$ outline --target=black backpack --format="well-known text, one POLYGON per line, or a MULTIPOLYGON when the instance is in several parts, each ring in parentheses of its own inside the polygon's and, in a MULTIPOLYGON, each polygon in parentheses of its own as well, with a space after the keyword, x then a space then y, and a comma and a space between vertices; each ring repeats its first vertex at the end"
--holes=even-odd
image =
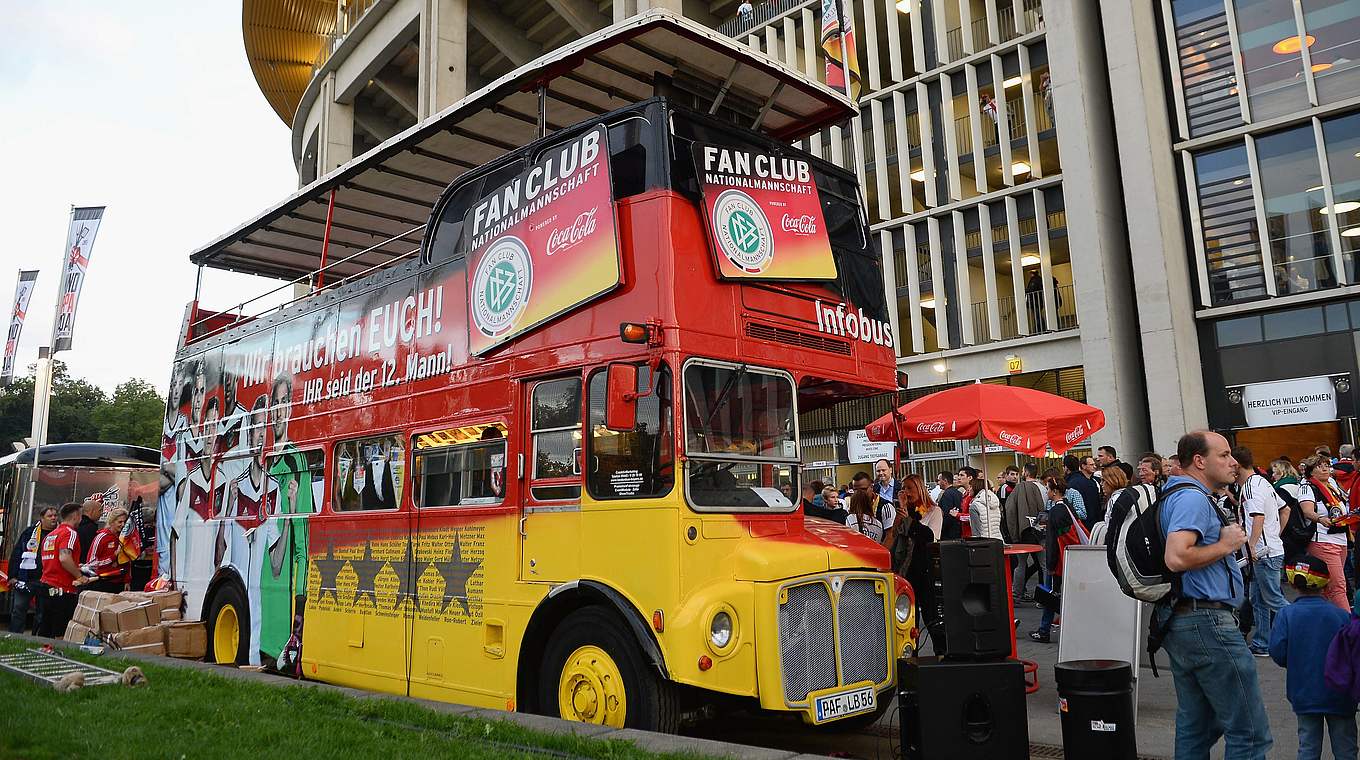
POLYGON ((1275 491, 1290 509, 1290 516, 1286 522, 1281 528, 1281 538, 1285 554, 1285 562, 1301 557, 1307 553, 1309 544, 1314 538, 1316 531, 1314 524, 1308 521, 1303 514, 1297 499, 1292 496, 1283 488, 1276 486, 1275 491))

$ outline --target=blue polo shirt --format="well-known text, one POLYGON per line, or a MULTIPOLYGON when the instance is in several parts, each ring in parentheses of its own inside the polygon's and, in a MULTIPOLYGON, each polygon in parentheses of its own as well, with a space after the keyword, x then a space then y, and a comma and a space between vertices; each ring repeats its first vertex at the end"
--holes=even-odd
MULTIPOLYGON (((1164 496, 1159 507, 1164 540, 1171 532, 1192 531, 1198 535, 1195 545, 1200 546, 1215 544, 1220 536, 1221 523, 1210 500, 1209 492, 1196 480, 1183 476, 1174 476, 1168 480, 1163 490, 1163 494, 1179 483, 1188 483, 1194 486, 1164 496)), ((1232 554, 1205 567, 1184 572, 1182 576, 1182 593, 1185 598, 1211 601, 1228 602, 1236 606, 1240 605, 1244 591, 1242 575, 1232 554)))

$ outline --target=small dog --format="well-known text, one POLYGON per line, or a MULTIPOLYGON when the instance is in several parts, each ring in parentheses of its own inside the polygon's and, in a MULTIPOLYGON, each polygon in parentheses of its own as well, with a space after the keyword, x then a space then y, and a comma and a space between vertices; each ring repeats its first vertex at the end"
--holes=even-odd
POLYGON ((148 679, 140 668, 136 666, 130 666, 124 671, 120 680, 124 686, 132 687, 144 685, 148 683, 148 679))
POLYGON ((54 688, 59 692, 68 693, 84 687, 85 683, 85 675, 78 671, 66 674, 54 684, 54 688))

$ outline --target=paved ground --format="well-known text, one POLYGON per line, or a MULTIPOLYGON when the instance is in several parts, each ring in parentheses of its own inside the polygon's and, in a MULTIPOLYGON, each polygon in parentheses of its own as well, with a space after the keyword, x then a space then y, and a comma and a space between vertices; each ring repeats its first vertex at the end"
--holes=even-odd
MULTIPOLYGON (((759 746, 806 752, 846 754, 851 757, 882 760, 896 757, 897 719, 895 705, 878 725, 866 732, 837 734, 816 732, 796 722, 740 716, 713 722, 691 730, 692 735, 759 746)), ((1137 745, 1141 757, 1170 758, 1174 755, 1174 719, 1176 704, 1174 686, 1164 652, 1159 659, 1160 678, 1154 678, 1147 666, 1140 669, 1137 745)), ((1058 647, 1056 643, 1044 645, 1024 639, 1019 648, 1020 657, 1038 662, 1041 689, 1027 698, 1029 734, 1035 758, 1062 757, 1050 750, 1062 744, 1053 674, 1058 647)), ((1284 694, 1284 671, 1267 658, 1257 659, 1258 673, 1275 743, 1269 758, 1291 758, 1297 755, 1296 722, 1284 694)), ((1022 635, 1038 626, 1040 611, 1029 605, 1016 611, 1021 620, 1020 630, 1022 635)), ((1222 758, 1222 742, 1212 757, 1222 758)), ((1332 757, 1328 748, 1322 757, 1332 757)))

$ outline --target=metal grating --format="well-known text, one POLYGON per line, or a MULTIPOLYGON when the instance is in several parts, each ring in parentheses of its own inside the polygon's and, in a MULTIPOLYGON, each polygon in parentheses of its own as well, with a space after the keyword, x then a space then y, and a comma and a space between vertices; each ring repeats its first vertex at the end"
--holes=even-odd
POLYGON ((70 673, 79 672, 84 674, 84 687, 117 683, 121 680, 121 674, 108 670, 69 659, 59 654, 45 652, 39 649, 32 649, 21 653, 5 655, 0 655, 0 667, 38 682, 53 686, 61 679, 70 673))
POLYGON ((847 579, 837 601, 837 624, 840 630, 839 649, 842 683, 849 684, 867 680, 877 685, 888 678, 888 653, 883 643, 890 640, 887 632, 884 596, 875 590, 875 581, 868 579, 847 579))
POLYGON ((831 598, 828 587, 821 581, 792 587, 787 590, 787 601, 780 606, 779 632, 785 700, 791 703, 804 701, 810 692, 837 686, 837 679, 834 659, 830 656, 834 651, 835 641, 831 598))
POLYGON ((852 353, 848 342, 759 322, 747 322, 745 333, 748 337, 782 343, 849 357, 852 353))

